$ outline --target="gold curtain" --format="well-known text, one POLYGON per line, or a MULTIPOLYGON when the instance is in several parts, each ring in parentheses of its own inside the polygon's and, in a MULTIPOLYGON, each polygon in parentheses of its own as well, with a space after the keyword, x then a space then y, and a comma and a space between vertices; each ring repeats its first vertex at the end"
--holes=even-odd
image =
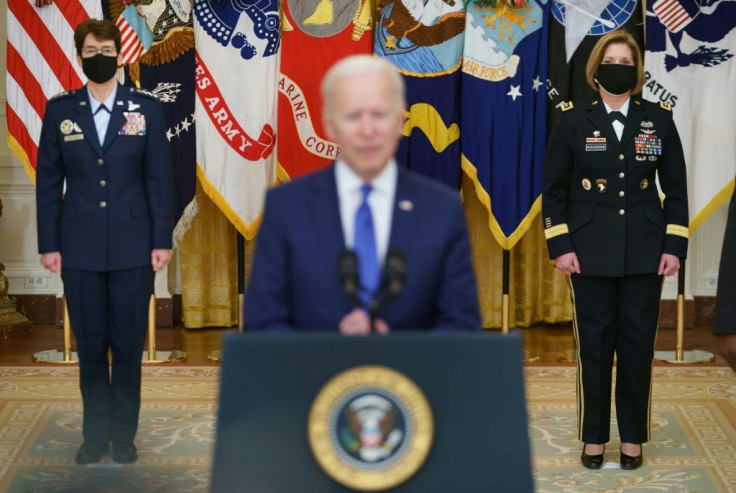
MULTIPOLYGON (((183 323, 186 328, 229 327, 237 324, 239 307, 237 289, 237 232, 215 205, 204 193, 198 183, 196 193, 199 210, 180 245, 183 323)), ((571 320, 572 311, 564 276, 553 268, 552 262, 548 259, 541 220, 538 216, 526 234, 510 252, 510 311, 509 322, 512 327, 528 327, 539 322, 556 323, 571 320)), ((463 195, 478 286, 482 323, 485 328, 500 328, 502 320, 502 250, 489 231, 488 211, 477 198, 472 182, 463 176, 463 195)), ((254 241, 246 242, 245 254, 246 280, 249 273, 254 241)))
POLYGON ((182 239, 180 245, 182 296, 182 316, 185 328, 228 327, 238 324, 237 264, 237 231, 210 199, 206 196, 197 180, 196 199, 199 210, 190 227, 182 239))
MULTIPOLYGON (((572 309, 564 275, 554 269, 553 264, 548 258, 540 215, 538 215, 527 232, 510 252, 509 323, 511 327, 528 327, 539 322, 557 323, 571 320, 572 309)), ((479 303, 483 328, 500 328, 502 324, 502 291, 503 251, 494 239, 488 226, 489 220, 487 208, 478 200, 472 180, 463 174, 462 190, 479 293, 479 303)))

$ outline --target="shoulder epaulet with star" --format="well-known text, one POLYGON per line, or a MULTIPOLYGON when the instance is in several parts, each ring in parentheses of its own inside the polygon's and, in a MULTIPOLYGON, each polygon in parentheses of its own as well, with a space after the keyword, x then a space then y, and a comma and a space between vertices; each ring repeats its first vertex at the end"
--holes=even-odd
POLYGON ((72 91, 64 91, 60 92, 53 96, 49 99, 49 102, 60 100, 70 96, 74 95, 76 91, 74 90, 70 90, 72 91))
POLYGON ((134 93, 135 94, 145 96, 153 99, 158 100, 158 96, 148 91, 139 88, 131 87, 130 88, 130 92, 134 93))
POLYGON ((569 111, 569 110, 573 109, 574 106, 572 101, 569 102, 563 101, 556 106, 563 112, 569 111))

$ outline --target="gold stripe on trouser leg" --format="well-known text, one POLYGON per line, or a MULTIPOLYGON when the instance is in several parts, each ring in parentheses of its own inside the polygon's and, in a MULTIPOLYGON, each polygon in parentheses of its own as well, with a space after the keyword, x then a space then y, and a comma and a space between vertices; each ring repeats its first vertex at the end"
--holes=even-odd
MULTIPOLYGON (((649 391, 648 403, 647 420, 647 441, 651 441, 651 411, 652 401, 653 379, 653 374, 654 358, 652 357, 650 374, 649 391)), ((656 347, 656 342, 658 335, 659 322, 661 317, 661 306, 660 308, 657 320, 657 325, 655 329, 655 333, 653 349, 656 347)), ((662 276, 662 280, 660 288, 660 293, 659 298, 661 304, 661 296, 663 288, 664 282, 664 276, 662 276)))
POLYGON ((573 331, 576 347, 576 363, 577 367, 576 386, 576 406, 578 426, 578 440, 583 441, 582 433, 584 413, 584 399, 582 379, 582 367, 580 353, 580 341, 574 288, 570 276, 565 276, 570 293, 572 305, 572 317, 573 331))

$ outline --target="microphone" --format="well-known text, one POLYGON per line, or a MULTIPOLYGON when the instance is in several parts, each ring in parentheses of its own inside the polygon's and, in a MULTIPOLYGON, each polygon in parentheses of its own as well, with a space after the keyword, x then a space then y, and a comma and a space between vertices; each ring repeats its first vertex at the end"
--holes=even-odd
POLYGON ((407 263, 402 253, 396 247, 390 247, 387 253, 384 265, 382 288, 382 305, 397 297, 403 289, 407 273, 407 263))
POLYGON ((358 295, 359 279, 358 259, 356 254, 353 250, 345 249, 340 254, 338 261, 338 276, 339 282, 342 287, 344 292, 353 300, 359 303, 358 295))

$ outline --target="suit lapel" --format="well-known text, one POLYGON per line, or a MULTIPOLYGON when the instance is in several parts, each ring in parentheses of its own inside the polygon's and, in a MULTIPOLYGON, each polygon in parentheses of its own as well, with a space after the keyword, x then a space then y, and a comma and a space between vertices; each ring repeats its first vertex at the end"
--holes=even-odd
POLYGON ((314 194, 313 199, 309 202, 312 210, 310 215, 313 220, 318 239, 321 243, 320 250, 324 252, 323 258, 327 263, 325 272, 336 272, 338 259, 341 251, 345 248, 345 244, 340 214, 334 168, 334 164, 315 175, 315 179, 312 185, 314 194))
POLYGON ((97 153, 100 156, 102 156, 102 151, 93 117, 91 111, 87 87, 85 86, 77 92, 74 108, 77 113, 76 121, 82 130, 84 137, 97 153))
POLYGON ((117 104, 122 101, 121 97, 123 88, 119 83, 118 85, 115 100, 112 107, 110 119, 105 136, 105 140, 101 150, 105 151, 108 149, 112 142, 118 135, 119 130, 120 130, 125 122, 125 117, 123 113, 125 106, 117 104))
POLYGON ((416 209, 416 199, 415 192, 409 181, 407 171, 399 167, 393 212, 390 236, 389 241, 389 248, 393 247, 398 249, 402 253, 406 255, 409 250, 414 227, 416 223, 416 216, 419 212, 416 209))

